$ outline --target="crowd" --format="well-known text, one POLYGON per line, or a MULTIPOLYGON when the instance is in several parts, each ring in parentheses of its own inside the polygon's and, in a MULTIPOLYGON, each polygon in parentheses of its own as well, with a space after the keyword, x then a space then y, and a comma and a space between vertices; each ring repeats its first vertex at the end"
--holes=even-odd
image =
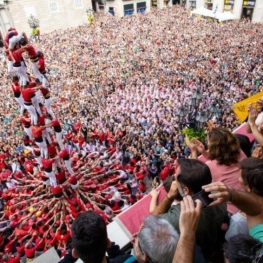
MULTIPOLYGON (((166 185, 167 196, 157 207, 158 191, 151 191, 155 204, 151 212, 155 215, 145 219, 145 225, 149 224, 163 235, 171 235, 169 250, 157 256, 158 249, 149 248, 142 232, 136 240, 134 249, 138 262, 171 262, 174 254, 179 263, 214 261, 224 239, 222 224, 228 224, 233 233, 227 235, 229 240, 236 234, 248 234, 232 227, 231 223, 237 216, 245 230, 247 223, 254 238, 260 239, 261 209, 257 208, 260 197, 252 199, 250 195, 260 196, 260 181, 252 182, 244 175, 242 184, 238 181, 240 169, 254 169, 254 164, 243 163, 249 155, 250 149, 242 146, 242 140, 230 132, 240 124, 232 111, 233 104, 262 90, 263 81, 262 56, 262 25, 252 24, 246 20, 229 22, 222 24, 189 16, 188 11, 181 7, 175 6, 161 10, 153 10, 149 13, 120 18, 97 13, 92 24, 49 33, 41 36, 41 43, 29 43, 26 34, 10 28, 5 37, 1 35, 1 80, 0 117, 1 121, 0 138, 0 180, 1 202, 0 249, 3 262, 29 262, 52 246, 66 259, 71 256, 80 257, 87 263, 90 259, 85 257, 89 241, 83 238, 83 231, 89 236, 93 236, 89 226, 85 229, 79 225, 84 220, 97 222, 101 229, 112 220, 115 215, 125 210, 162 182, 166 185), (211 117, 212 127, 205 128, 208 138, 208 152, 199 140, 184 138, 177 114, 179 107, 187 105, 195 91, 202 91, 203 97, 195 111, 199 113, 215 103, 216 111, 211 117), (210 207, 200 212, 200 202, 193 210, 193 203, 188 197, 199 193, 203 188, 208 191, 219 190, 219 194, 211 196, 227 202, 227 206, 210 207), (206 164, 193 160, 201 153, 209 160, 206 164), (66 254, 72 239, 73 250, 66 254), (186 231, 192 223, 192 234, 186 231), (186 244, 190 253, 184 253, 186 244), (197 224, 196 247, 194 243, 197 224), (247 193, 238 192, 244 188, 247 193), (84 211, 82 218, 77 215, 84 211), (170 224, 176 229, 171 231, 170 224), (157 228, 160 223, 163 227, 157 228)), ((257 111, 252 104, 250 108, 249 127, 259 143, 263 145, 260 131, 255 123, 257 111)), ((107 236, 104 231, 105 241, 94 262, 101 263, 108 245, 107 236)), ((167 238, 156 243, 155 247, 166 246, 167 238)), ((191 116, 186 116, 184 122, 188 123, 191 116)), ((100 236, 95 248, 103 240, 100 236)))

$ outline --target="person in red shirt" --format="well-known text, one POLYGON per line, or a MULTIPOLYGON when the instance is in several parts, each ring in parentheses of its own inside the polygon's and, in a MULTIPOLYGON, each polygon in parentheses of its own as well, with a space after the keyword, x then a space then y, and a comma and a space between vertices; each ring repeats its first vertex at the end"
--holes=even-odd
POLYGON ((20 258, 21 260, 20 256, 8 255, 4 255, 3 258, 3 262, 6 263, 20 263, 20 258))
POLYGON ((48 113, 51 115, 52 119, 55 119, 55 115, 51 107, 51 98, 49 89, 45 87, 41 86, 41 83, 39 79, 36 79, 36 83, 37 87, 40 87, 40 90, 45 100, 45 105, 48 113))
POLYGON ((42 163, 46 176, 48 176, 49 177, 51 186, 56 186, 57 184, 55 173, 52 170, 52 166, 55 161, 54 159, 49 159, 45 158, 47 159, 42 158, 42 163))
POLYGON ((55 175, 56 175, 56 178, 59 184, 63 184, 66 180, 66 173, 64 169, 62 168, 58 168, 57 167, 58 171, 55 175))
POLYGON ((42 132, 45 128, 44 126, 40 127, 38 123, 37 125, 32 125, 32 134, 35 140, 35 142, 39 147, 41 152, 41 156, 47 158, 48 158, 48 152, 47 145, 44 139, 43 138, 42 132))
MULTIPOLYGON (((35 107, 33 106, 32 97, 35 96, 35 92, 37 88, 23 88, 22 91, 22 96, 24 101, 24 105, 27 110, 30 114, 31 118, 31 123, 35 124, 36 125, 38 120, 37 119, 37 113, 35 107)), ((23 86, 26 87, 26 84, 23 86)))
POLYGON ((31 120, 29 116, 28 115, 28 111, 26 110, 24 110, 23 115, 20 120, 24 129, 24 131, 28 136, 30 139, 31 140, 33 139, 31 127, 31 120))
MULTIPOLYGON (((44 129, 42 132, 43 137, 45 137, 45 138, 48 142, 50 145, 52 142, 49 131, 47 130, 49 129, 44 129)), ((43 115, 38 117, 38 122, 40 126, 45 126, 47 118, 46 119, 46 115, 44 112, 43 115)))
POLYGON ((58 199, 62 197, 63 195, 63 186, 61 185, 57 185, 55 186, 51 186, 51 190, 55 198, 59 198, 58 199))
POLYGON ((43 75, 40 73, 38 68, 39 64, 39 59, 36 52, 35 48, 30 44, 29 43, 27 37, 24 37, 26 38, 20 40, 21 50, 26 51, 30 60, 32 64, 33 73, 37 79, 38 78, 42 82, 43 75))
MULTIPOLYGON (((9 54, 12 59, 13 63, 13 68, 16 72, 16 75, 19 76, 21 85, 25 85, 29 80, 26 72, 24 68, 23 66, 22 68, 22 55, 24 52, 24 50, 20 49, 16 49, 14 50, 10 50, 9 54)), ((18 46, 16 45, 16 47, 20 47, 18 46)))
POLYGON ((70 155, 67 149, 65 147, 63 150, 59 152, 59 153, 54 159, 62 158, 68 171, 70 175, 74 175, 75 174, 71 166, 70 157, 70 155))
POLYGON ((58 119, 53 120, 50 124, 45 125, 45 127, 53 127, 55 132, 56 138, 60 148, 62 150, 64 149, 64 145, 62 139, 62 128, 58 119))
POLYGON ((45 241, 45 246, 44 251, 46 251, 50 248, 55 246, 57 242, 57 239, 55 234, 53 237, 48 233, 46 236, 45 241))
POLYGON ((20 115, 23 116, 23 112, 25 108, 24 105, 24 101, 21 95, 21 88, 19 84, 19 78, 18 76, 14 76, 12 80, 12 84, 11 86, 14 96, 14 98, 20 106, 21 110, 20 108, 20 115))

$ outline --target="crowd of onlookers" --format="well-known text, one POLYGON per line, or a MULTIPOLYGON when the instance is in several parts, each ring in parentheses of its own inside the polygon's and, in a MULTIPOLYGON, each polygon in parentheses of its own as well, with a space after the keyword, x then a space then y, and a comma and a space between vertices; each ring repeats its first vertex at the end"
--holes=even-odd
MULTIPOLYGON (((254 158, 250 158, 252 148, 247 137, 230 133, 240 124, 232 109, 232 105, 262 90, 263 80, 262 55, 262 25, 252 24, 248 20, 234 21, 221 24, 189 16, 188 11, 181 7, 175 6, 161 10, 152 9, 151 13, 119 18, 98 13, 92 24, 41 35, 41 43, 29 43, 25 34, 12 28, 2 40, 1 64, 0 131, 0 220, 0 262, 31 262, 39 255, 54 246, 66 262, 74 262, 73 257, 79 257, 85 262, 106 262, 105 253, 107 247, 111 262, 183 262, 222 262, 222 245, 226 239, 225 253, 230 262, 241 262, 246 259, 260 263, 262 235, 262 160, 262 146, 256 146, 253 154, 254 158), (107 241, 106 225, 117 215, 151 192, 152 198, 150 211, 153 215, 145 219, 134 244, 135 258, 117 251, 115 245, 107 241), (181 106, 187 108, 195 92, 200 92, 203 96, 191 112, 194 116, 213 105, 215 109, 205 130, 207 137, 206 143, 183 136, 182 127, 191 123, 192 118, 189 114, 179 121, 178 110, 181 106), (158 204, 159 191, 155 190, 163 181, 167 197, 158 204), (201 154, 207 159, 207 163, 195 160, 201 154), (211 201, 205 192, 212 192, 209 196, 215 199, 211 207, 211 201), (190 196, 201 201, 195 206, 190 196), (66 253, 70 246, 74 249, 66 253)), ((259 145, 263 145, 261 130, 261 116, 257 111, 263 104, 260 99, 256 105, 249 105, 248 131, 253 133, 259 145)))

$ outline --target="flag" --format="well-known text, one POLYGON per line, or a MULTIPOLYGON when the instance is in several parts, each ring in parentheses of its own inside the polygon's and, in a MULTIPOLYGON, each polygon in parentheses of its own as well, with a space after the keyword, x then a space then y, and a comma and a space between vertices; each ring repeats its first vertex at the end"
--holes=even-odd
POLYGON ((237 103, 233 105, 233 110, 237 116, 240 122, 244 122, 245 120, 248 116, 248 104, 257 102, 262 96, 263 98, 263 92, 260 92, 248 98, 237 103))

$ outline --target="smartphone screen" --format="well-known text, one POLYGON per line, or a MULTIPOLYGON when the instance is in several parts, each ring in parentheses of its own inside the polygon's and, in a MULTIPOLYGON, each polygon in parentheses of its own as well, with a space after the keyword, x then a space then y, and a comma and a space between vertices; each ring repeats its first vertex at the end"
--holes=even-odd
POLYGON ((214 201, 211 197, 210 199, 208 195, 210 194, 210 192, 206 192, 203 190, 199 192, 192 196, 192 198, 194 201, 198 199, 202 202, 202 208, 205 208, 206 207, 214 201))

